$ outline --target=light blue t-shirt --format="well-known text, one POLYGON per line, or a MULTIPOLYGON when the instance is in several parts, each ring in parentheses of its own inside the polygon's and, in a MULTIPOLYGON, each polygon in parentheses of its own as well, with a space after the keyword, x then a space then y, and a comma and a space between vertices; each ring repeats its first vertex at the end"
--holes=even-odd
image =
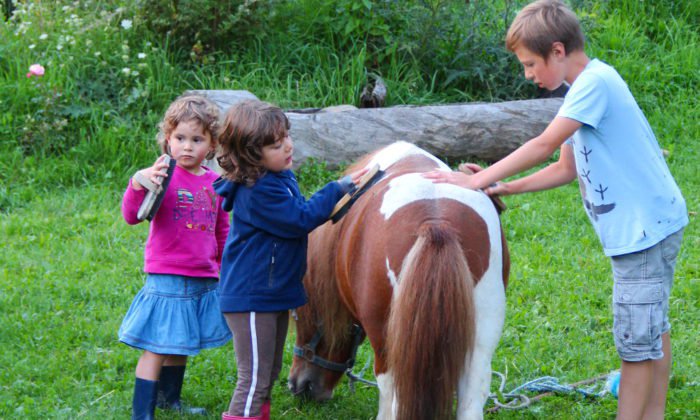
POLYGON ((615 69, 596 59, 592 59, 571 86, 557 115, 575 120, 583 124, 570 141, 573 147, 579 183, 585 209, 603 246, 606 256, 627 254, 649 248, 688 224, 688 216, 685 201, 667 166, 657 141, 649 124, 625 83, 615 69))

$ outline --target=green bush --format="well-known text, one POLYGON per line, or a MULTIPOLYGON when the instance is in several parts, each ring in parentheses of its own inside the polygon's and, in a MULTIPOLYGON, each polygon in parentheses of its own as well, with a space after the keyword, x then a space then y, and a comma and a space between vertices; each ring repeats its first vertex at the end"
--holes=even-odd
POLYGON ((84 2, 18 2, 12 17, 6 22, 0 23, 0 34, 5 41, 0 48, 3 108, 0 108, 0 134, 5 141, 20 146, 25 154, 62 155, 80 144, 85 133, 94 134, 94 119, 109 120, 127 112, 145 113, 154 105, 169 101, 172 88, 178 88, 178 83, 163 87, 173 81, 171 76, 174 70, 169 67, 166 50, 155 47, 148 32, 143 32, 135 23, 127 1, 88 0, 84 2), (34 63, 43 65, 47 72, 42 76, 26 77, 27 69, 34 63))
MULTIPOLYGON (((286 108, 318 107, 357 102, 363 86, 373 74, 383 76, 388 88, 387 105, 503 100, 531 97, 535 88, 522 77, 519 63, 502 45, 506 28, 525 0, 498 0, 494 2, 468 2, 453 0, 335 0, 303 0, 243 2, 186 1, 146 0, 63 0, 52 2, 18 2, 11 20, 0 20, 0 147, 2 154, 32 156, 57 168, 67 168, 77 160, 91 161, 69 175, 54 169, 33 179, 46 185, 74 185, 95 180, 104 173, 97 165, 104 164, 110 170, 127 172, 153 159, 155 127, 167 104, 186 89, 244 89, 286 108), (30 64, 40 63, 47 69, 43 78, 25 77, 30 64), (202 43, 201 53, 197 48, 191 60, 192 45, 202 43)), ((698 131, 684 107, 695 109, 698 100, 691 93, 698 82, 698 6, 691 2, 658 2, 571 0, 587 34, 589 54, 612 63, 627 81, 665 146, 669 148, 680 138, 698 131)), ((31 173, 38 168, 20 160, 19 166, 31 173)), ((10 193, 4 193, 0 201, 15 202, 10 193)), ((0 174, 0 181, 10 177, 0 174)))
POLYGON ((439 90, 452 92, 462 100, 483 100, 524 98, 532 96, 536 90, 521 77, 518 64, 503 47, 505 31, 515 9, 504 8, 500 3, 447 0, 426 1, 414 0, 397 1, 341 0, 330 2, 319 0, 298 0, 287 3, 277 22, 292 39, 302 39, 310 43, 322 41, 340 51, 347 51, 359 44, 365 45, 366 55, 364 64, 367 72, 384 76, 389 73, 397 60, 415 68, 421 73, 424 81, 439 90))
POLYGON ((201 0, 135 0, 137 16, 154 35, 161 39, 168 39, 176 51, 188 54, 195 61, 207 63, 211 61, 215 52, 228 51, 244 46, 266 29, 268 21, 274 17, 278 0, 227 0, 223 1, 201 0))

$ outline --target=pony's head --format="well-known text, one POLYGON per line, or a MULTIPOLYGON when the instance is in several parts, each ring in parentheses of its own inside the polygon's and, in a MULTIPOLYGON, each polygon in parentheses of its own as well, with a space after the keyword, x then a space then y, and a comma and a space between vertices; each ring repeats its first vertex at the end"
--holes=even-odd
POLYGON ((332 396, 333 390, 346 370, 347 363, 353 352, 353 318, 341 301, 334 275, 335 253, 337 243, 333 241, 334 236, 331 231, 339 226, 328 223, 311 232, 308 253, 310 263, 304 281, 309 300, 308 304, 297 309, 295 355, 288 379, 288 387, 293 394, 319 401, 329 400, 332 396))
POLYGON ((294 395, 319 401, 329 400, 333 394, 333 390, 347 370, 352 368, 357 348, 364 339, 365 335, 361 327, 351 323, 341 328, 336 327, 342 334, 327 335, 321 324, 301 321, 312 312, 305 306, 298 311, 297 338, 294 350, 294 357, 288 380, 288 387, 294 395))

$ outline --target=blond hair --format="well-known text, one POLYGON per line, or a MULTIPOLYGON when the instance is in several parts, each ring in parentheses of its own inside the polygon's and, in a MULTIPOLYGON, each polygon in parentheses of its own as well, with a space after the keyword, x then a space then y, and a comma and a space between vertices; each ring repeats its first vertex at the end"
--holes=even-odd
POLYGON ((166 111, 163 119, 158 126, 160 131, 157 136, 157 140, 161 153, 170 154, 167 139, 176 128, 179 123, 193 121, 198 122, 201 126, 204 133, 209 133, 211 137, 212 149, 206 156, 206 159, 212 159, 215 155, 219 143, 218 139, 220 134, 220 114, 218 106, 208 99, 199 95, 182 95, 172 102, 166 111))
POLYGON ((262 162, 263 152, 263 147, 272 144, 286 137, 290 128, 290 123, 287 117, 280 108, 268 103, 256 100, 245 100, 234 105, 228 110, 225 116, 220 141, 222 153, 218 158, 219 164, 224 172, 224 177, 232 181, 253 185, 265 172, 265 168, 262 162))
POLYGON ((578 19, 571 9, 562 2, 557 0, 538 0, 526 6, 517 14, 506 35, 506 48, 513 52, 520 46, 524 47, 547 60, 555 42, 560 42, 564 45, 567 56, 572 51, 583 51, 584 45, 584 36, 578 19))

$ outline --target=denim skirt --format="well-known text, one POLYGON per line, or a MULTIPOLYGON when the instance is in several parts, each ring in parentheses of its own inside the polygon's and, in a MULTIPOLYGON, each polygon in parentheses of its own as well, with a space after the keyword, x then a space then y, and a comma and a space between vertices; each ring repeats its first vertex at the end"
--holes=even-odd
POLYGON ((218 347, 224 345, 231 339, 232 335, 220 310, 219 301, 218 283, 217 279, 195 278, 177 275, 161 274, 148 274, 143 288, 138 292, 122 322, 119 332, 119 340, 124 343, 133 347, 159 354, 188 355, 198 354, 201 349, 218 347))

